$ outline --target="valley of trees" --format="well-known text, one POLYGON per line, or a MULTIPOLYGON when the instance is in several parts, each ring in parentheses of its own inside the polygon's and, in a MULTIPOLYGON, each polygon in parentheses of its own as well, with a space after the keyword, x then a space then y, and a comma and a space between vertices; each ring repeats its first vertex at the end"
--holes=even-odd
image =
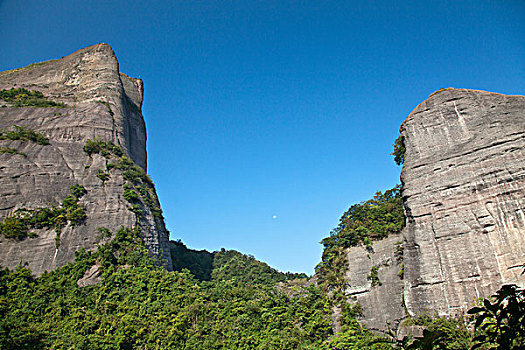
MULTIPOLYGON (((316 283, 301 274, 281 273, 249 256, 233 251, 206 252, 189 250, 180 242, 172 242, 172 255, 180 257, 174 261, 176 272, 168 272, 150 258, 137 230, 122 227, 117 233, 105 232, 113 238, 93 252, 78 251, 74 262, 35 278, 28 269, 20 267, 13 271, 0 270, 0 349, 322 349, 459 349, 520 349, 524 339, 525 292, 515 287, 504 287, 494 301, 486 300, 470 312, 477 317, 475 333, 468 325, 467 319, 435 319, 428 317, 409 319, 407 324, 422 325, 427 328, 422 339, 397 341, 392 337, 377 335, 362 327, 357 320, 359 309, 342 305, 341 333, 334 334, 332 328, 332 308, 338 300, 333 298, 323 282, 316 283), (97 266, 97 283, 82 286, 78 282, 93 266, 97 266)), ((374 201, 385 204, 396 200, 399 194, 395 191, 377 195, 374 201)))
MULTIPOLYGON (((0 270, 0 349, 329 349, 336 348, 342 341, 332 335, 330 304, 322 291, 304 278, 296 280, 294 284, 277 286, 278 281, 286 280, 289 276, 273 271, 264 271, 262 280, 247 279, 243 276, 261 272, 262 264, 254 261, 248 267, 241 261, 248 258, 237 252, 220 252, 216 262, 220 267, 212 272, 210 281, 199 281, 186 269, 180 272, 169 272, 155 264, 148 254, 136 230, 121 228, 108 243, 101 245, 96 252, 78 251, 75 262, 36 278, 32 277, 30 271, 21 267, 13 271, 0 270), (80 288, 77 283, 93 265, 98 266, 101 282, 80 288)), ((354 320, 349 320, 344 339, 351 339, 357 350, 379 337, 362 328, 354 320)), ((375 344, 370 349, 389 348, 382 344, 375 344)))

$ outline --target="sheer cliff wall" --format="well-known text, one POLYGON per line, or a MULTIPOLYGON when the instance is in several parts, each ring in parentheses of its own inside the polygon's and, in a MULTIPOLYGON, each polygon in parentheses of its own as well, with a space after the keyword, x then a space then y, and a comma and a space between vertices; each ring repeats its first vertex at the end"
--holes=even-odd
POLYGON ((466 89, 447 89, 435 93, 415 108, 400 127, 406 149, 401 177, 406 224, 402 237, 391 236, 375 243, 369 251, 364 246, 348 248, 345 293, 350 303, 359 302, 363 310, 362 322, 372 329, 383 330, 396 328, 405 317, 424 315, 454 316, 464 314, 473 304, 476 298, 491 296, 502 284, 512 283, 525 286, 525 156, 525 96, 512 96, 466 89), (373 286, 369 277, 372 266, 377 268, 379 284, 373 286), (402 240, 402 261, 397 258, 402 240))
MULTIPOLYGON (((130 203, 123 198, 124 177, 118 169, 107 170, 108 159, 99 154, 88 155, 83 150, 86 140, 95 138, 105 141, 110 141, 121 148, 137 165, 146 171, 146 131, 142 112, 143 84, 140 79, 131 78, 119 72, 119 64, 113 51, 108 44, 99 44, 78 51, 64 58, 35 64, 22 68, 0 73, 0 89, 21 88, 40 91, 51 100, 67 104, 65 108, 15 107, 0 101, 0 129, 9 130, 15 125, 23 126, 43 134, 49 139, 50 145, 39 145, 35 143, 6 140, 0 140, 0 146, 14 148, 27 156, 0 153, 0 221, 20 208, 34 208, 59 205, 69 192, 70 185, 82 184, 88 192, 79 202, 85 207, 87 218, 83 223, 74 227, 67 225, 60 235, 60 244, 56 243, 54 230, 33 229, 38 237, 19 240, 8 239, 0 235, 0 265, 12 268, 20 264, 30 267, 35 274, 60 266, 74 259, 74 252, 81 248, 92 249, 103 240, 97 231, 98 227, 105 227, 113 231, 122 226, 141 227, 144 240, 151 254, 156 256, 166 267, 171 269, 171 258, 169 253, 168 234, 161 215, 155 215, 146 204, 140 203, 143 214, 139 215, 129 210, 130 203), (102 181, 97 175, 100 171, 109 172, 108 181, 102 181)), ((152 198, 159 203, 152 188, 152 198)))
POLYGON ((523 266, 525 258, 525 98, 465 89, 449 89, 438 92, 419 105, 402 124, 401 129, 406 148, 405 160, 401 176, 407 224, 404 233, 405 288, 404 298, 407 311, 412 315, 428 312, 445 316, 461 314, 471 306, 475 298, 490 296, 504 283, 514 283, 524 286, 523 266))

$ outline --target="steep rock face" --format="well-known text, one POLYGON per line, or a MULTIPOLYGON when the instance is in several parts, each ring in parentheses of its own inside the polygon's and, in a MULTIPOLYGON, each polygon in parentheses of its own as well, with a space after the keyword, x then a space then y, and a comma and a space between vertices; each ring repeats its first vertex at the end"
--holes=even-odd
MULTIPOLYGON (((0 72, 0 89, 21 88, 40 91, 49 99, 67 104, 66 108, 13 107, 8 104, 0 110, 0 129, 8 130, 15 125, 24 126, 43 134, 49 138, 50 145, 40 145, 29 142, 0 140, 0 146, 15 148, 27 156, 0 153, 0 221, 19 208, 36 208, 59 204, 69 192, 69 186, 76 184, 84 185, 88 193, 79 201, 86 209, 87 219, 77 227, 66 226, 60 235, 59 245, 55 241, 56 233, 52 230, 32 230, 39 236, 18 241, 0 236, 0 265, 12 268, 20 264, 27 265, 36 275, 62 265, 74 259, 74 252, 81 248, 92 249, 103 240, 97 231, 97 227, 105 227, 113 231, 122 226, 140 226, 144 235, 144 240, 152 255, 157 256, 167 268, 171 269, 171 258, 169 252, 168 233, 160 216, 154 214, 148 206, 140 204, 144 214, 139 216, 129 210, 130 204, 123 197, 123 186, 125 181, 120 170, 113 169, 108 180, 104 182, 96 176, 99 171, 106 171, 108 159, 99 154, 88 155, 82 150, 86 140, 96 138, 116 144, 139 166, 146 170, 146 129, 141 111, 143 92, 143 85, 140 79, 131 78, 119 72, 118 62, 111 47, 106 44, 99 44, 78 51, 62 59, 49 61, 10 71, 0 72)), ((151 186, 154 201, 158 204, 154 190, 151 186)))
POLYGON ((378 330, 395 329, 400 321, 405 316, 403 306, 403 294, 402 263, 403 254, 402 243, 403 238, 401 234, 395 234, 374 243, 372 247, 358 246, 348 249, 346 254, 349 264, 345 274, 347 285, 345 292, 349 303, 359 303, 363 313, 360 319, 368 328, 378 330), (377 268, 377 275, 372 271, 377 268))
POLYGON ((504 283, 525 284, 522 265, 525 261, 525 98, 465 89, 449 89, 435 94, 418 106, 400 126, 406 148, 405 160, 401 177, 407 222, 404 235, 405 285, 404 293, 406 308, 411 315, 426 313, 444 315, 460 314, 470 307, 475 298, 489 296, 504 283))

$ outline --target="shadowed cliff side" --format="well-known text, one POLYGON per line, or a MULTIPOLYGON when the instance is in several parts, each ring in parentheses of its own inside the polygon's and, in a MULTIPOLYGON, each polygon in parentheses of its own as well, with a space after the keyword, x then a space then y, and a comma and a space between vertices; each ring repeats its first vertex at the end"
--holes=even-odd
POLYGON ((0 220, 16 214, 16 210, 59 207, 68 194, 72 185, 81 184, 87 191, 78 201, 87 216, 77 224, 66 222, 60 230, 37 226, 31 228, 32 237, 15 239, 0 235, 0 265, 12 268, 20 264, 28 266, 36 275, 73 260, 75 251, 81 248, 91 249, 101 242, 110 238, 99 231, 100 226, 115 232, 120 226, 141 227, 144 241, 151 254, 171 270, 168 238, 153 184, 146 174, 146 133, 144 120, 141 112, 143 93, 142 81, 119 73, 119 64, 113 51, 108 44, 98 44, 81 50, 61 59, 38 63, 26 67, 0 73, 0 90, 20 92, 14 101, 0 100, 0 128, 5 134, 19 126, 43 135, 50 141, 48 145, 18 139, 0 138, 0 146, 13 151, 0 153, 0 220), (40 91, 47 100, 56 102, 56 106, 38 107, 15 102, 24 98, 24 91, 40 91), (84 148, 88 140, 95 140, 112 147, 109 151, 87 153, 84 148), (137 193, 136 198, 124 198, 125 186, 137 193))

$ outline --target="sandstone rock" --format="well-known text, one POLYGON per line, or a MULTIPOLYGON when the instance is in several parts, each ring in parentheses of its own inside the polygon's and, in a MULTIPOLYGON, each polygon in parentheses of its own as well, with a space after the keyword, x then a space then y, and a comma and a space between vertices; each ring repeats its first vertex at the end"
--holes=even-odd
POLYGON ((83 277, 77 281, 77 286, 82 287, 98 284, 101 280, 101 275, 99 270, 99 266, 95 265, 93 265, 90 269, 86 271, 83 277))
POLYGON ((401 132, 405 139, 406 153, 401 179, 404 186, 402 191, 407 219, 407 226, 404 232, 405 248, 405 303, 410 316, 426 313, 450 316, 463 313, 471 306, 475 299, 492 295, 503 283, 514 283, 525 286, 522 264, 525 259, 525 98, 465 89, 449 89, 435 94, 415 108, 401 126, 401 132))
POLYGON ((397 234, 373 243, 373 247, 369 250, 364 246, 353 247, 347 250, 348 267, 345 276, 347 283, 345 293, 350 304, 359 303, 364 314, 359 318, 368 328, 383 331, 389 329, 395 329, 400 321, 405 315, 403 307, 403 281, 399 273, 402 268, 402 234, 397 234), (375 286, 370 276, 373 265, 378 269, 378 282, 375 286))
POLYGON ((26 154, 27 158, 18 155, 0 154, 0 221, 16 209, 23 207, 32 208, 59 204, 68 193, 70 185, 81 184, 87 189, 87 194, 79 201, 86 208, 87 220, 82 225, 75 227, 66 226, 61 233, 59 247, 55 246, 55 231, 36 230, 38 238, 29 238, 19 242, 0 236, 0 265, 11 268, 20 264, 29 266, 36 275, 60 266, 74 259, 74 252, 81 248, 92 249, 100 242, 97 227, 106 227, 113 231, 122 226, 140 226, 150 253, 158 258, 167 268, 171 269, 171 258, 169 253, 168 236, 163 220, 144 207, 145 215, 139 218, 128 209, 129 203, 122 197, 124 180, 120 171, 114 169, 110 178, 104 184, 96 175, 99 169, 105 170, 107 159, 98 154, 88 155, 82 150, 86 140, 97 138, 115 143, 138 165, 146 171, 146 133, 144 120, 141 112, 143 92, 143 82, 139 79, 131 78, 120 72, 118 62, 111 47, 106 44, 99 44, 78 51, 64 58, 35 64, 22 68, 0 73, 0 89, 19 87, 40 91, 50 99, 67 104, 68 108, 0 107, 0 128, 9 128, 15 125, 26 126, 47 136, 51 142, 47 147, 28 142, 0 140, 0 145, 15 148, 26 154))

